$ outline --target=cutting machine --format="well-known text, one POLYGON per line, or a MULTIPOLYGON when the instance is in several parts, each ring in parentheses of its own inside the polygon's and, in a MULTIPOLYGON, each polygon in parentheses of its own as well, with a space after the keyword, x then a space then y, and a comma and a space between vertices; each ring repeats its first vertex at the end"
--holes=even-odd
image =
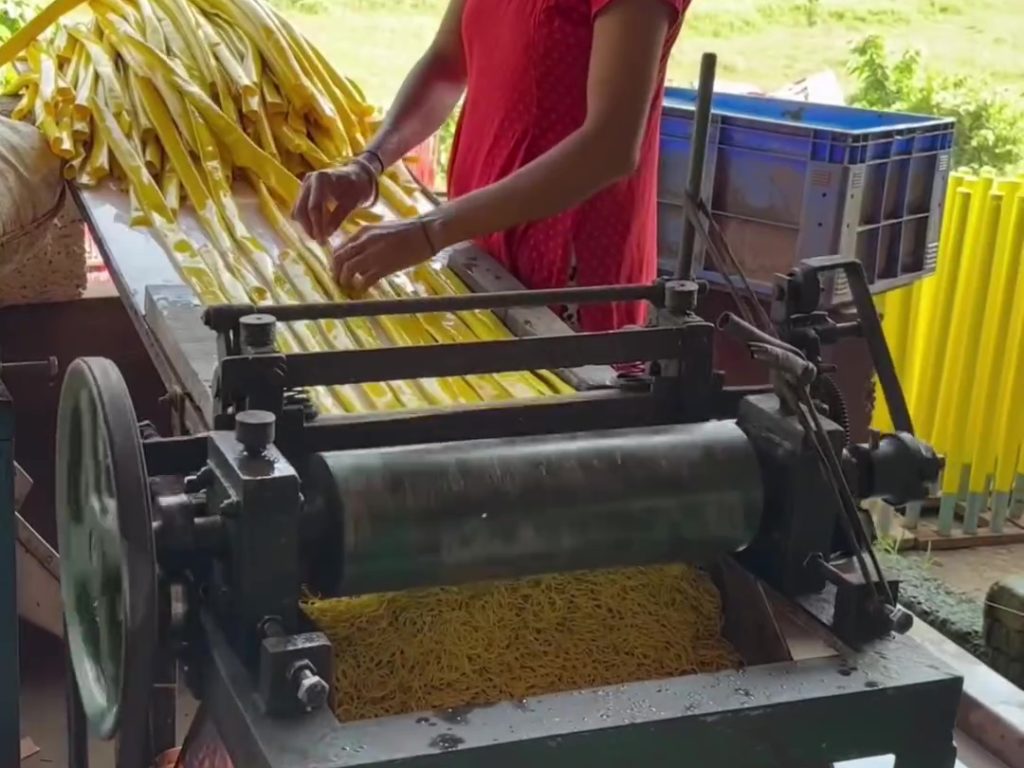
POLYGON ((897 504, 926 497, 942 461, 915 436, 859 262, 820 258, 779 280, 772 327, 729 315, 715 327, 694 315, 702 287, 685 279, 642 285, 286 307, 213 306, 204 319, 220 340, 209 432, 166 439, 137 424, 125 384, 110 361, 83 358, 69 368, 60 403, 57 488, 67 637, 78 693, 71 706, 72 766, 85 766, 83 723, 103 739, 118 739, 120 766, 144 766, 173 725, 166 705, 176 663, 202 706, 184 755, 216 747, 238 768, 377 766, 662 765, 745 767, 818 766, 860 757, 895 754, 897 768, 953 768, 953 725, 963 682, 904 636, 912 618, 898 607, 898 583, 880 573, 860 502, 875 497, 897 504), (726 632, 748 664, 741 670, 558 694, 457 712, 423 713, 341 724, 326 703, 347 694, 332 687, 332 647, 298 610, 302 588, 337 597, 574 570, 691 562, 710 569, 723 595, 726 632), (653 306, 649 328, 455 345, 283 355, 274 350, 276 322, 592 302, 642 299, 653 306), (317 417, 303 394, 304 387, 532 369, 575 371, 578 394, 502 405, 347 417, 317 417), (897 431, 861 446, 849 443, 820 347, 852 333, 868 339, 897 431), (711 360, 713 333, 733 333, 773 372, 771 386, 740 390, 725 387, 711 360), (817 310, 821 284, 838 271, 852 284, 857 321, 838 326, 817 310), (643 374, 588 378, 579 371, 639 361, 647 364, 643 374), (819 643, 820 653, 798 652, 796 635, 819 643))

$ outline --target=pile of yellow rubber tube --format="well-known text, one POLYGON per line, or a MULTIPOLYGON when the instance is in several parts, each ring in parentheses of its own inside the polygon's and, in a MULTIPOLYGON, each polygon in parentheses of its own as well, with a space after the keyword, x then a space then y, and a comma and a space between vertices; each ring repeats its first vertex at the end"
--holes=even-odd
MULTIPOLYGON (((884 318, 884 330, 910 407, 917 434, 933 445, 945 458, 938 532, 946 537, 956 532, 977 534, 988 518, 991 533, 1016 532, 1024 521, 1024 413, 1020 400, 1024 387, 1024 217, 1024 177, 998 178, 990 174, 952 173, 944 209, 936 276, 878 297, 878 307, 884 318), (962 520, 956 505, 958 499, 968 502, 962 520)), ((875 426, 883 432, 894 428, 879 388, 876 397, 875 426)), ((918 521, 912 514, 904 525, 915 529, 918 521)))
MULTIPOLYGON (((124 187, 130 197, 132 225, 148 227, 170 255, 183 278, 206 304, 247 302, 283 304, 347 299, 329 276, 326 252, 287 220, 305 172, 333 165, 362 150, 378 119, 356 85, 338 73, 274 8, 258 0, 58 0, 0 48, 0 64, 15 62, 21 75, 11 89, 22 97, 12 116, 33 121, 45 134, 54 153, 66 160, 66 178, 86 187, 109 182, 124 187), (241 185, 255 190, 261 212, 285 246, 281 251, 267 247, 245 226, 233 191, 241 185), (177 216, 186 200, 203 229, 207 242, 192 241, 177 216)), ((321 413, 362 412, 468 404, 572 392, 558 376, 540 371, 319 388, 310 394, 321 413)), ((365 320, 304 322, 282 328, 278 341, 284 352, 368 348, 510 338, 510 332, 488 311, 365 320)), ((413 216, 427 203, 403 165, 390 169, 380 181, 381 200, 373 210, 359 210, 343 225, 347 231, 383 218, 413 216)), ((385 281, 371 292, 372 297, 399 297, 466 292, 456 274, 434 263, 385 281)))
MULTIPOLYGON (((340 74, 265 0, 59 0, 0 48, 0 63, 15 61, 19 68, 17 117, 35 122, 66 165, 66 178, 84 186, 115 183, 127 191, 134 226, 148 227, 203 302, 292 303, 347 300, 329 276, 325 249, 305 237, 287 218, 304 173, 336 163, 363 149, 377 116, 353 83, 340 74), (242 220, 237 195, 247 187, 285 248, 272 249, 255 237, 242 220), (179 219, 187 202, 207 237, 203 243, 190 239, 179 219)), ((720 669, 740 663, 720 632, 721 607, 712 582, 697 568, 670 567, 545 576, 526 580, 338 600, 306 599, 302 608, 335 645, 336 713, 345 720, 414 710, 485 703, 544 693, 720 669)), ((571 389, 552 373, 539 371, 323 388, 311 393, 321 413, 349 413, 476 403, 568 393, 571 389)), ((488 311, 361 320, 291 323, 278 334, 284 352, 507 339, 512 334, 488 311)), ((410 216, 428 204, 402 166, 382 178, 380 204, 347 220, 345 230, 389 216, 410 216)), ((387 280, 371 293, 378 298, 462 293, 468 290, 448 268, 431 263, 387 280)))

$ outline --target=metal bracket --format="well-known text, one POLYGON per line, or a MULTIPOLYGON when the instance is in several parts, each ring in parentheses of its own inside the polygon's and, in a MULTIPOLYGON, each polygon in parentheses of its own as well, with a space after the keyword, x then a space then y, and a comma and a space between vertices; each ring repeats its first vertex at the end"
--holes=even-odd
MULTIPOLYGON (((885 338, 880 319, 873 302, 863 265, 856 258, 832 256, 807 259, 782 279, 772 308, 773 320, 782 326, 791 326, 799 316, 813 315, 819 311, 823 290, 823 276, 831 272, 841 272, 848 282, 858 318, 857 335, 863 335, 867 343, 895 429, 899 432, 914 434, 913 423, 892 355, 885 338)), ((841 332, 855 333, 851 325, 840 326, 841 332)))

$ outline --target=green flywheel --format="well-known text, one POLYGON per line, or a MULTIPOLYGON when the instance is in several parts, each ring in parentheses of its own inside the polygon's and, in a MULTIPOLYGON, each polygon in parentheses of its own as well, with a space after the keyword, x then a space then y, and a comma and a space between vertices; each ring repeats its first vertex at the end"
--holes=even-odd
POLYGON ((129 391, 116 365, 103 358, 81 358, 68 367, 61 392, 58 415, 56 457, 56 504, 60 553, 61 587, 68 647, 84 712, 93 735, 108 740, 118 735, 122 751, 133 752, 131 731, 145 731, 128 720, 147 713, 157 644, 157 594, 150 496, 142 446, 129 391))

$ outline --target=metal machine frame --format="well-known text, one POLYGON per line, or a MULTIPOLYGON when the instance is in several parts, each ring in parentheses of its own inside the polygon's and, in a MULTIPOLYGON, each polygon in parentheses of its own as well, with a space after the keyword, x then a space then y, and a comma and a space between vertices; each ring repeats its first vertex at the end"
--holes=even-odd
MULTIPOLYGON (((632 286, 528 292, 471 249, 456 249, 449 262, 477 295, 391 302, 210 308, 202 320, 192 292, 148 279, 149 265, 98 242, 170 395, 177 439, 111 428, 110 442, 138 445, 142 467, 120 467, 134 483, 149 481, 153 503, 120 512, 122 534, 151 526, 160 575, 160 646, 152 681, 169 682, 177 655, 190 688, 203 702, 194 735, 200 746, 224 746, 238 768, 285 768, 372 765, 454 766, 586 763, 601 768, 632 761, 741 768, 813 768, 848 759, 895 754, 897 768, 952 768, 956 760, 952 737, 962 682, 905 637, 890 635, 908 626, 897 605, 898 585, 867 565, 871 550, 852 497, 917 498, 939 471, 935 455, 917 441, 859 263, 818 259, 781 280, 772 320, 757 326, 731 317, 722 325, 772 370, 772 386, 730 390, 712 367, 713 326, 692 314, 703 288, 691 280, 704 256, 720 260, 716 229, 699 201, 716 57, 707 53, 702 64, 686 237, 675 280, 632 286), (529 439, 542 435, 692 423, 735 418, 761 447, 765 492, 774 499, 773 514, 746 552, 711 565, 725 602, 725 631, 750 665, 744 670, 572 692, 466 710, 412 714, 344 725, 323 707, 330 650, 325 637, 305 628, 296 608, 302 568, 303 475, 308 459, 324 452, 494 438, 529 439), (525 403, 341 418, 314 418, 302 387, 532 369, 557 369, 578 394, 525 403), (295 355, 274 352, 275 321, 469 310, 495 310, 518 337, 515 341, 295 355), (864 447, 847 445, 840 398, 827 385, 820 347, 850 334, 866 337, 899 433, 864 447), (644 299, 655 309, 651 328, 574 335, 545 308, 555 304, 644 299), (823 275, 839 270, 850 282, 860 322, 837 325, 818 310, 823 275), (780 626, 784 619, 832 649, 826 654, 794 661, 780 626), (647 362, 647 375, 616 377, 609 364, 647 362), (229 545, 236 556, 230 569, 216 561, 229 545), (273 578, 257 569, 270 556, 275 564, 273 578), (841 544, 830 540, 838 520, 845 526, 841 544)), ((120 768, 135 768, 170 742, 168 688, 158 684, 148 699, 122 708, 120 768)), ((71 687, 71 768, 86 767, 82 707, 71 687)))
MULTIPOLYGON (((183 658, 189 687, 203 699, 204 715, 239 767, 290 768, 294 766, 519 764, 524 760, 582 761, 609 768, 631 758, 663 763, 689 754, 702 765, 747 768, 814 766, 861 757, 896 755, 898 768, 952 768, 956 758, 951 736, 963 682, 905 638, 888 636, 900 622, 872 612, 880 583, 859 578, 850 561, 799 564, 800 575, 772 563, 777 551, 751 551, 738 558, 775 584, 798 599, 775 597, 765 604, 790 615, 835 649, 833 656, 793 661, 782 650, 741 671, 635 683, 608 690, 574 692, 459 712, 420 713, 344 725, 322 707, 306 714, 274 712, 273 680, 263 677, 259 636, 224 621, 216 595, 197 599, 175 579, 171 556, 219 549, 225 534, 218 520, 249 483, 268 476, 245 461, 245 452, 269 450, 286 499, 299 488, 289 468, 315 452, 694 422, 745 414, 749 424, 771 423, 790 382, 814 370, 814 345, 848 333, 878 334, 875 311, 855 328, 835 329, 816 312, 813 286, 822 271, 841 269, 857 281, 859 265, 825 259, 793 274, 781 284, 778 327, 798 329, 776 343, 736 319, 728 325, 755 350, 769 347, 775 387, 735 390, 725 388, 712 366, 712 326, 691 314, 702 289, 689 281, 660 281, 650 286, 294 307, 216 307, 206 312, 205 323, 217 333, 219 360, 209 382, 180 395, 212 417, 212 434, 162 439, 143 429, 144 472, 154 489, 156 542, 164 578, 161 605, 177 647, 163 647, 159 670, 166 674, 171 652, 183 658), (554 301, 627 299, 649 300, 658 316, 654 327, 610 333, 534 338, 453 346, 290 355, 274 353, 271 331, 276 320, 546 305, 554 301), (512 405, 346 418, 313 418, 300 392, 306 386, 540 368, 555 368, 585 384, 577 395, 512 405), (196 472, 212 461, 226 487, 204 501, 221 505, 216 516, 199 518, 186 496, 209 484, 196 472), (652 375, 612 379, 604 365, 648 361, 652 375), (248 417, 255 409, 276 414, 276 437, 248 417), (186 478, 185 494, 158 490, 166 477, 186 478)), ((225 597, 285 628, 263 633, 268 641, 298 627, 297 578, 276 588, 225 597)), ((867 455, 900 454, 895 466, 912 468, 911 478, 876 472, 887 494, 916 493, 927 479, 935 457, 908 455, 914 444, 900 441, 847 451, 850 467, 867 455)), ((164 319, 147 318, 158 337, 178 340, 162 353, 173 360, 198 335, 195 305, 182 312, 150 293, 147 303, 164 319)), ((124 715, 140 728, 139 713, 150 713, 150 748, 166 745, 167 709, 153 700, 124 715)), ((750 595, 772 591, 746 575, 746 589, 724 588, 727 603, 737 599, 753 611, 750 595)), ((324 643, 314 635, 293 635, 289 642, 323 659, 324 643)), ((882 376, 892 412, 898 417, 903 394, 882 376)), ((196 366, 176 366, 178 381, 197 381, 196 366)), ((842 446, 842 429, 828 421, 829 441, 842 446)), ((86 765, 80 745, 73 768, 86 765)), ((81 731, 75 731, 70 743, 82 745, 81 731)), ((774 622, 768 611, 760 630, 774 622)), ((795 425, 792 440, 805 440, 795 425)), ((887 348, 876 362, 885 368, 887 348)))
POLYGON ((0 708, 0 759, 4 764, 17 765, 20 761, 20 722, 18 696, 10 693, 19 690, 18 621, 16 575, 16 523, 14 485, 14 408, 12 399, 0 379, 0 570, 0 634, 0 689, 9 693, 3 697, 4 704, 0 708))
POLYGON ((652 765, 694 765, 736 768, 782 768, 819 766, 865 757, 896 755, 896 768, 953 768, 956 752, 951 735, 963 681, 922 655, 920 647, 903 637, 880 642, 874 647, 829 658, 755 666, 740 671, 640 682, 611 689, 567 693, 455 712, 426 712, 342 725, 326 710, 299 720, 278 720, 261 713, 250 676, 217 629, 208 623, 209 658, 203 672, 207 712, 237 767, 290 768, 301 766, 478 766, 483 761, 495 766, 583 764, 611 768, 633 760, 652 765))

